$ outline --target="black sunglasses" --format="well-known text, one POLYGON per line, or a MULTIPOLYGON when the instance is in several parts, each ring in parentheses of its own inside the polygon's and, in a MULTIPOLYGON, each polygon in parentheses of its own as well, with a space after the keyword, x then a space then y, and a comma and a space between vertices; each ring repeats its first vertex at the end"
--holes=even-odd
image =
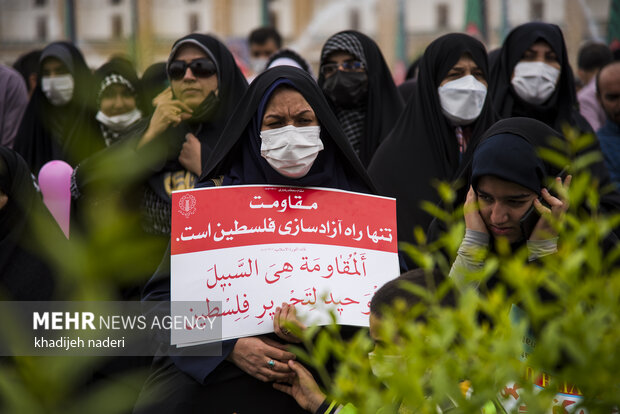
POLYGON ((173 80, 180 80, 184 78, 187 68, 190 68, 194 76, 198 77, 207 78, 217 73, 216 68, 214 63, 209 58, 198 58, 200 59, 195 59, 188 63, 181 60, 175 60, 171 62, 168 68, 168 75, 173 80))

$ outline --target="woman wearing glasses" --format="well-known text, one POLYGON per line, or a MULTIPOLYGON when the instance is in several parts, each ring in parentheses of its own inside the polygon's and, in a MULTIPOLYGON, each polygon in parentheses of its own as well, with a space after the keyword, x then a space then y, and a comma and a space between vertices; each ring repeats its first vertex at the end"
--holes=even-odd
POLYGON ((159 251, 156 261, 160 260, 170 233, 171 199, 172 191, 192 188, 201 173, 202 165, 207 159, 232 111, 247 88, 247 83, 226 46, 213 37, 201 34, 192 34, 175 41, 165 67, 171 86, 154 99, 155 110, 151 116, 142 120, 128 132, 119 138, 117 143, 91 157, 79 166, 73 183, 74 197, 99 199, 104 188, 118 192, 118 185, 123 185, 124 199, 132 210, 140 210, 142 215, 142 230, 148 234, 165 240, 164 247, 159 251), (118 183, 118 173, 105 167, 110 165, 131 166, 134 176, 122 175, 122 183, 118 183))
POLYGON ((337 116, 339 123, 364 166, 368 165, 376 149, 395 124, 404 106, 385 61, 379 48, 373 40, 361 33, 354 31, 342 31, 329 38, 323 47, 321 54, 320 72, 318 83, 337 116))
POLYGON ((201 175, 202 165, 207 159, 232 111, 247 88, 247 83, 226 46, 212 36, 201 34, 191 34, 176 41, 173 46, 166 67, 171 86, 154 99, 155 110, 138 144, 138 149, 144 149, 150 146, 157 147, 166 146, 166 162, 157 172, 150 177, 144 200, 149 220, 148 226, 158 233, 170 234, 170 207, 172 191, 193 188, 197 178, 201 175))

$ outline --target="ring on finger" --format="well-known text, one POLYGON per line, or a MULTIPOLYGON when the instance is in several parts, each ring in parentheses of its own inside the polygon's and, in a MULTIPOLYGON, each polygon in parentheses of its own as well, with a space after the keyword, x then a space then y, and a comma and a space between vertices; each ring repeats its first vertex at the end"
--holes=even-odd
POLYGON ((272 359, 271 359, 267 362, 267 366, 271 369, 274 369, 275 365, 275 361, 272 359))

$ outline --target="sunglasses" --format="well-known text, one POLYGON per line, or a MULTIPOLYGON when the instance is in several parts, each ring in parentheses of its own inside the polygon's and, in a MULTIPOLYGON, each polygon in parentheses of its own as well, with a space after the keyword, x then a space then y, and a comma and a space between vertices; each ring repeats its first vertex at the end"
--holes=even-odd
POLYGON ((327 63, 323 65, 320 69, 321 73, 325 76, 329 76, 335 73, 339 69, 345 72, 351 72, 360 71, 365 68, 363 63, 360 61, 351 60, 353 61, 347 61, 340 63, 327 63))
POLYGON ((214 63, 209 58, 200 58, 191 61, 190 63, 180 60, 175 60, 171 62, 168 68, 168 74, 171 80, 180 80, 184 78, 188 66, 191 70, 193 75, 197 77, 206 78, 216 74, 216 68, 214 63))

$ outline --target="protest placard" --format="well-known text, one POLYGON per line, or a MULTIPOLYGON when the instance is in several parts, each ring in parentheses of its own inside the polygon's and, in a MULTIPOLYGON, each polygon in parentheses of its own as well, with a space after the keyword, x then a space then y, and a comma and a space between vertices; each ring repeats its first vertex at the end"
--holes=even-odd
MULTIPOLYGON (((294 305, 300 314, 315 323, 324 324, 329 322, 327 310, 333 310, 340 324, 367 326, 370 300, 374 292, 386 282, 399 275, 397 248, 395 199, 330 189, 275 186, 233 186, 173 192, 171 247, 171 301, 177 304, 171 312, 190 316, 202 315, 208 320, 222 317, 222 340, 273 332, 273 316, 276 307, 284 302, 294 305), (192 301, 192 306, 183 307, 183 303, 192 301), (196 302, 202 303, 201 309, 196 309, 196 302)), ((200 338, 200 326, 187 326, 186 332, 174 332, 170 341, 178 346, 209 342, 200 338)))

